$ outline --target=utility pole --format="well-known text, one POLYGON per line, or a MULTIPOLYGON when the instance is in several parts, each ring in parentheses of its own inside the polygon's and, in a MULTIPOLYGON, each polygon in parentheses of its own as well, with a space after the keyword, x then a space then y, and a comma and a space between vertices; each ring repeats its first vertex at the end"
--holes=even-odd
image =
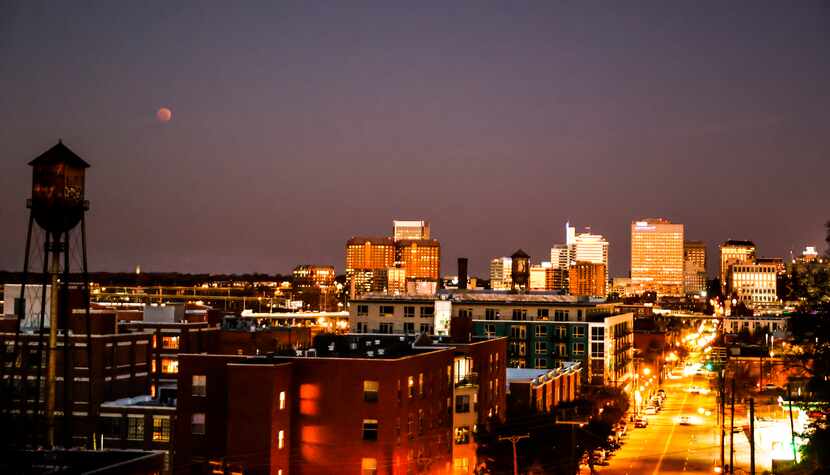
POLYGON ((499 436, 498 439, 500 441, 509 441, 512 443, 513 453, 513 459, 514 475, 518 475, 517 450, 517 442, 522 439, 527 439, 531 436, 528 433, 523 435, 516 435, 504 437, 505 436, 499 436))
POLYGON ((793 460, 797 463, 797 453, 795 441, 794 428, 792 406, 792 400, 791 387, 790 383, 787 383, 787 391, 789 411, 789 419, 791 431, 791 441, 793 453, 793 460))
POLYGON ((749 413, 750 439, 749 437, 750 445, 750 475, 755 475, 755 454, 754 419, 754 398, 750 397, 749 400, 749 413))
POLYGON ((735 393, 735 380, 734 375, 731 381, 731 405, 730 428, 730 464, 729 462, 730 470, 730 475, 734 475, 734 415, 735 393))
POLYGON ((723 474, 725 462, 725 390, 725 369, 721 369, 720 376, 720 430, 721 433, 720 440, 721 471, 723 474))

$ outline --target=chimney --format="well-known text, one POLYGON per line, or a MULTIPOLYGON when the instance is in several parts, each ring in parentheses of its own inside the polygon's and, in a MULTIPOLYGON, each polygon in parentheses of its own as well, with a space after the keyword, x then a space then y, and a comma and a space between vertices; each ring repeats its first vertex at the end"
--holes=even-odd
POLYGON ((467 289, 468 271, 467 273, 468 258, 458 258, 458 289, 463 290, 467 289))

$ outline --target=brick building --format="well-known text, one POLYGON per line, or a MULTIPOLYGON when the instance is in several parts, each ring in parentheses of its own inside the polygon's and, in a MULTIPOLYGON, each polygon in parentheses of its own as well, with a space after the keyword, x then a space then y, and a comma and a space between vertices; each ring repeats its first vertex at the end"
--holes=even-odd
POLYGON ((488 365, 504 347, 504 340, 454 345, 445 345, 386 335, 322 337, 303 357, 267 357, 200 355, 180 355, 176 437, 175 473, 195 473, 215 469, 252 473, 286 474, 371 473, 449 473, 452 462, 454 408, 458 395, 475 398, 469 403, 479 422, 482 412, 495 418, 505 405, 504 391, 495 390, 497 375, 488 365), (475 391, 473 396, 464 392, 475 374, 486 381, 486 388, 494 388, 495 396, 475 391), (472 370, 456 376, 456 367, 466 365, 472 370))

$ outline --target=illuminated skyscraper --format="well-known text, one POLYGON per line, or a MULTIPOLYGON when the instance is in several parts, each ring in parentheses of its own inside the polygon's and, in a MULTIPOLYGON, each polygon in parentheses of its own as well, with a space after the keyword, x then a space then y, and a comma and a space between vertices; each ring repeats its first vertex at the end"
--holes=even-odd
POLYGON ((609 242, 601 235, 586 233, 580 233, 575 236, 573 241, 571 255, 571 266, 576 262, 588 262, 605 265, 606 269, 608 265, 608 252, 609 242))
POLYGON ((374 290, 382 290, 387 285, 387 269, 394 266, 395 258, 395 242, 389 237, 352 237, 346 244, 345 274, 350 285, 350 292, 352 296, 361 293, 374 290))
POLYGON ((600 263, 578 261, 569 268, 569 290, 571 295, 580 296, 586 296, 605 297, 607 294, 606 290, 607 286, 607 270, 604 264, 600 263))
POLYGON ((660 218, 649 218, 631 223, 631 274, 632 284, 638 287, 640 291, 654 291, 661 295, 683 295, 684 273, 684 226, 680 224, 673 224, 668 220, 660 218))
POLYGON ((512 273, 512 259, 509 257, 498 257, 491 260, 490 265, 490 287, 494 290, 507 290, 511 288, 512 284, 511 271, 512 273))
POLYGON ((398 265, 405 270, 407 280, 425 280, 438 281, 440 273, 440 245, 437 240, 421 239, 407 239, 403 240, 399 240, 395 243, 396 251, 396 260, 398 265))
POLYGON ((706 247, 704 242, 700 241, 686 241, 684 244, 684 286, 686 294, 699 294, 706 290, 706 280, 707 276, 706 265, 706 247))
POLYGON ((732 293, 731 276, 730 268, 734 265, 743 264, 754 264, 756 256, 756 246, 752 241, 744 240, 728 240, 720 245, 720 268, 721 288, 723 295, 728 296, 732 293))
POLYGON ((393 220, 393 238, 395 241, 404 240, 415 240, 430 239, 430 227, 428 222, 421 220, 415 221, 397 220, 393 220))

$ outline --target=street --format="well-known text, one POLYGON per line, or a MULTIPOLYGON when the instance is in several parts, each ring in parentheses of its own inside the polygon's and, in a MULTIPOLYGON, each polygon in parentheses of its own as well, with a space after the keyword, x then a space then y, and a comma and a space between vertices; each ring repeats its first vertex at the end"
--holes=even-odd
MULTIPOLYGON (((708 382, 704 376, 685 376, 678 379, 667 379, 662 386, 667 394, 663 410, 656 415, 648 416, 648 427, 635 429, 630 422, 624 445, 614 453, 608 466, 597 467, 597 471, 603 474, 636 475, 640 474, 713 473, 714 468, 720 464, 720 437, 717 419, 717 399, 715 390, 705 394, 694 394, 687 391, 690 386, 708 388, 708 382), (679 425, 680 416, 688 416, 691 425, 679 425), (699 413, 701 407, 704 413, 699 413)), ((735 458, 735 473, 749 473, 749 441, 744 431, 734 434, 735 458)), ((727 431, 725 441, 725 460, 729 463, 729 409, 727 405, 727 431)), ((739 417, 736 409, 735 426, 745 426, 748 422, 743 414, 739 417)), ((758 462, 756 469, 759 474, 768 467, 758 462)))

